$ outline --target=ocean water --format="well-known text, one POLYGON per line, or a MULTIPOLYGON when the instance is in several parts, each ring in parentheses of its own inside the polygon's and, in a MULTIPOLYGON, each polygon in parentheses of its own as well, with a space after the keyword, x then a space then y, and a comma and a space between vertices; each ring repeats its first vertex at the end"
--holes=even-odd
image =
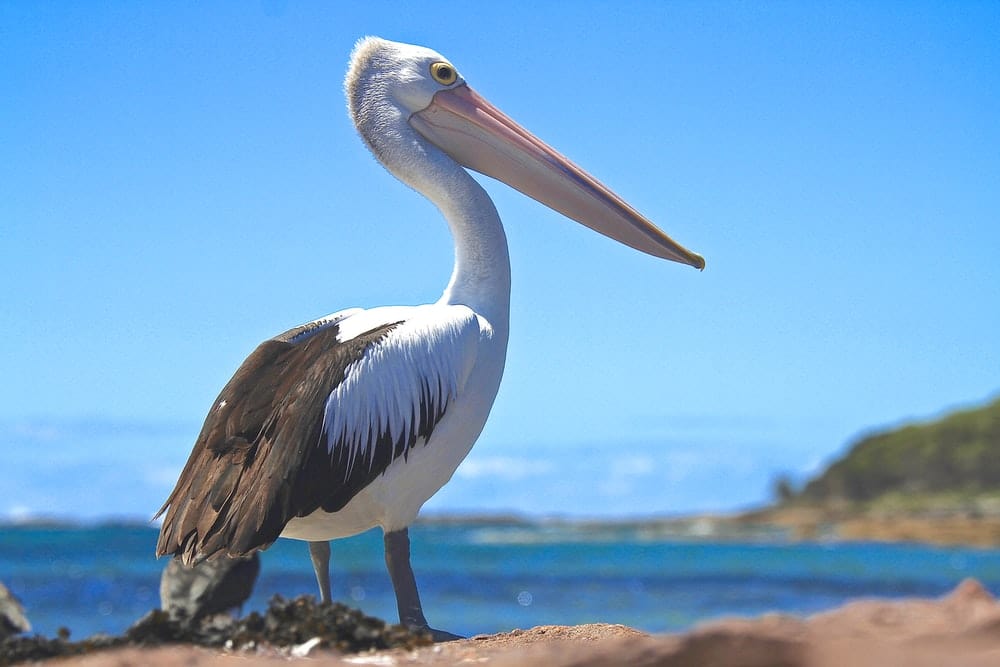
MULTIPOLYGON (((611 529, 566 524, 421 524, 411 528, 413 559, 427 617, 434 626, 464 635, 497 632, 543 624, 622 623, 653 632, 682 630, 707 619, 730 615, 749 616, 771 611, 804 614, 825 610, 857 597, 939 596, 967 577, 976 577, 995 593, 1000 592, 1000 550, 864 543, 796 544, 779 540, 719 541, 664 536, 638 527, 611 529)), ((119 633, 158 603, 159 576, 166 562, 154 560, 155 527, 109 525, 84 527, 0 527, 0 579, 21 598, 35 631, 50 636, 61 626, 69 627, 76 640, 97 632, 119 633)), ((381 534, 376 531, 333 543, 334 596, 368 613, 395 621, 394 597, 384 568, 381 534)), ((262 571, 254 594, 244 610, 264 609, 273 593, 289 597, 316 591, 305 543, 281 539, 262 556, 262 571)))

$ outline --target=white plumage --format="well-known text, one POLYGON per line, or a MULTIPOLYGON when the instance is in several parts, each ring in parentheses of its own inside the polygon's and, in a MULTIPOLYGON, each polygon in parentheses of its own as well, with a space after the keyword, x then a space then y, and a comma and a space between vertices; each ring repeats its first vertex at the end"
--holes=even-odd
POLYGON ((429 443, 420 438, 405 457, 396 458, 384 472, 344 508, 333 513, 319 511, 310 516, 291 520, 282 535, 312 540, 347 536, 377 526, 389 531, 403 528, 413 521, 420 507, 449 480, 484 427, 501 379, 507 339, 505 326, 500 332, 465 305, 434 304, 414 307, 384 307, 358 312, 341 322, 341 341, 383 325, 401 322, 379 345, 371 347, 348 367, 344 380, 333 389, 326 403, 324 421, 325 445, 332 455, 339 448, 347 448, 349 469, 356 465, 380 433, 394 441, 427 425, 420 422, 420 398, 426 386, 432 403, 440 406, 444 413, 434 427, 429 443))

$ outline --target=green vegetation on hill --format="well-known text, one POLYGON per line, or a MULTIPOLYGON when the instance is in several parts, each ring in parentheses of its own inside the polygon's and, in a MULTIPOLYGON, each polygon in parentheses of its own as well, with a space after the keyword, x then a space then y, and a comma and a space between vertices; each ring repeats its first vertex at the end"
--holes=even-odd
POLYGON ((944 494, 993 495, 1000 493, 1000 397, 987 405, 976 409, 958 411, 933 422, 909 425, 898 429, 864 437, 850 448, 847 454, 829 466, 822 474, 808 482, 800 492, 790 494, 784 499, 793 502, 824 503, 841 501, 866 502, 912 495, 940 495, 944 494))

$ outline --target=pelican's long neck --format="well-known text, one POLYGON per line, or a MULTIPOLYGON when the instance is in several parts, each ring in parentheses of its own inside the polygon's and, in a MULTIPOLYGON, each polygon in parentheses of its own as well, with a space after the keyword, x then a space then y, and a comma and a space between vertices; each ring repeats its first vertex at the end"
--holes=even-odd
POLYGON ((345 83, 349 112, 360 134, 378 160, 395 176, 431 200, 440 210, 449 224, 455 244, 455 265, 450 281, 440 302, 466 305, 506 330, 509 317, 510 269, 506 237, 494 205, 482 187, 456 162, 412 128, 408 121, 410 110, 428 101, 406 100, 412 79, 420 77, 413 72, 415 51, 441 58, 427 50, 366 37, 355 46, 345 83))
POLYGON ((448 222, 455 244, 455 262, 450 281, 441 298, 443 303, 467 305, 482 314, 506 325, 509 315, 510 285, 510 266, 506 236, 495 206, 485 191, 463 168, 442 155, 437 175, 446 177, 435 182, 440 186, 422 192, 437 205, 448 222))
POLYGON ((459 164, 407 126, 400 124, 394 133, 377 134, 360 124, 362 136, 368 141, 376 156, 396 177, 425 196, 437 206, 449 224, 455 247, 455 262, 450 281, 439 302, 465 305, 489 319, 495 327, 507 328, 509 317, 510 283, 510 266, 506 237, 496 208, 484 189, 459 164), (372 137, 393 136, 398 138, 400 134, 407 139, 386 145, 372 137))

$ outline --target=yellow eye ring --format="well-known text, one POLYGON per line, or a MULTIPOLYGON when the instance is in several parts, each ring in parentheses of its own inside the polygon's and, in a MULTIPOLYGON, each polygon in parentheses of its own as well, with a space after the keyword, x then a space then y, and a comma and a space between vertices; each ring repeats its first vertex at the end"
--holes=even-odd
POLYGON ((451 85, 457 80, 458 76, 454 67, 447 63, 438 61, 431 64, 430 69, 431 75, 436 82, 443 85, 451 85))

